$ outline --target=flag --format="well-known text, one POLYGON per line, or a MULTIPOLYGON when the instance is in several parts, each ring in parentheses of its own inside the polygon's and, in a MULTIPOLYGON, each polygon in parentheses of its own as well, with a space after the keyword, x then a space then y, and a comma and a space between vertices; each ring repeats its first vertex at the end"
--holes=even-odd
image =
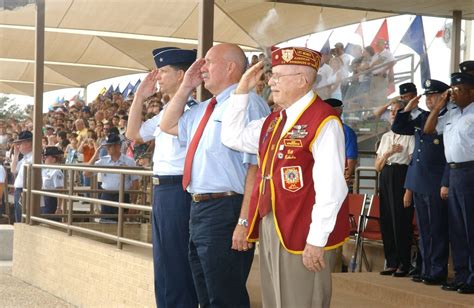
POLYGON ((129 94, 133 94, 137 91, 139 84, 140 86, 141 80, 139 79, 134 86, 132 90, 129 94))
POLYGON ((107 91, 104 95, 105 96, 111 98, 112 98, 112 95, 114 90, 113 85, 110 85, 110 86, 107 91))
POLYGON ((115 89, 114 88, 114 93, 121 93, 119 86, 120 86, 119 83, 115 89))
POLYGON ((134 86, 129 82, 122 93, 122 97, 125 98, 127 97, 129 93, 133 90, 134 86))
POLYGON ((355 33, 361 37, 362 42, 362 46, 365 47, 364 36, 363 37, 362 23, 359 23, 359 24, 356 30, 355 29, 355 33))
POLYGON ((330 45, 330 41, 329 40, 332 34, 332 32, 331 32, 327 39, 325 43, 322 47, 320 51, 321 54, 330 54, 331 49, 330 45))
POLYGON ((444 29, 442 29, 438 31, 437 32, 435 36, 437 38, 442 38, 444 35, 444 29))
POLYGON ((354 57, 355 58, 362 56, 362 50, 360 45, 349 43, 348 42, 344 49, 344 52, 354 57))
POLYGON ((376 45, 376 44, 379 39, 383 39, 386 43, 385 49, 390 49, 389 44, 389 36, 388 31, 387 20, 385 19, 377 33, 374 38, 370 46, 376 50, 377 50, 376 45))
POLYGON ((412 23, 401 40, 400 42, 405 45, 409 47, 414 51, 420 56, 420 63, 419 61, 420 69, 421 83, 424 84, 424 81, 431 78, 429 62, 427 50, 426 46, 424 30, 422 18, 421 16, 416 16, 412 23))
MULTIPOLYGON (((388 29, 387 20, 385 19, 374 38, 370 46, 376 50, 377 41, 381 39, 385 41, 385 49, 386 49, 390 50, 388 29)), ((388 71, 388 77, 389 83, 387 89, 387 95, 389 95, 395 91, 394 76, 394 71, 392 66, 388 71)))
POLYGON ((103 86, 99 92, 99 95, 105 95, 105 94, 107 91, 108 90, 104 87, 103 86))

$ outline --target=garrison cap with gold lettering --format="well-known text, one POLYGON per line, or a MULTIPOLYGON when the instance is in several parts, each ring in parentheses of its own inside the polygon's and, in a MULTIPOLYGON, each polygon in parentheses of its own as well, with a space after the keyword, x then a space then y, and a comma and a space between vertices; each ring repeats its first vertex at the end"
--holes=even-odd
POLYGON ((456 72, 458 73, 452 73, 451 76, 451 86, 463 84, 470 85, 474 85, 474 75, 471 75, 466 73, 462 73, 456 72))
POLYGON ((280 48, 272 52, 272 66, 285 65, 299 65, 308 66, 318 70, 320 65, 321 55, 319 52, 313 50, 308 48, 298 47, 286 47, 280 48))
POLYGON ((174 65, 183 64, 190 65, 196 60, 197 52, 196 50, 192 50, 182 49, 175 47, 165 47, 161 48, 155 49, 152 52, 156 66, 159 68, 169 65, 174 65))
POLYGON ((470 61, 465 61, 459 64, 460 71, 463 73, 465 73, 469 74, 474 75, 474 60, 468 60, 470 61))
POLYGON ((428 79, 424 81, 423 87, 425 90, 426 91, 422 94, 424 95, 440 93, 442 93, 448 89, 450 88, 450 86, 440 81, 432 79, 428 79))
POLYGON ((400 95, 404 95, 408 93, 417 93, 417 89, 415 84, 410 82, 409 83, 405 83, 400 85, 399 88, 399 93, 400 95))

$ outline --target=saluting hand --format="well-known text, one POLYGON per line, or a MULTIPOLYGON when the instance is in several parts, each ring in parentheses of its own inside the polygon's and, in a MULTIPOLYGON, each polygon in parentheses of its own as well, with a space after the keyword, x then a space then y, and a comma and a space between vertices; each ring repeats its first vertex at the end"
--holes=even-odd
POLYGON ((451 89, 448 89, 440 95, 435 99, 433 108, 431 111, 439 112, 446 104, 448 99, 448 95, 449 95, 451 89))
POLYGON ((403 150, 403 146, 400 144, 394 144, 393 143, 391 152, 394 153, 401 153, 403 150))
POLYGON ((181 86, 185 87, 189 89, 193 89, 200 85, 203 81, 204 80, 203 75, 207 77, 207 73, 203 73, 201 72, 201 68, 205 65, 205 61, 203 58, 199 58, 201 59, 198 59, 189 67, 184 76, 183 81, 181 86))
POLYGON ((153 69, 144 79, 140 84, 135 94, 136 97, 140 97, 144 99, 145 99, 156 93, 157 89, 156 84, 158 79, 158 75, 159 73, 157 69, 153 69))
POLYGON ((239 83, 235 91, 235 94, 246 94, 252 89, 256 86, 257 83, 260 79, 263 73, 264 66, 264 62, 263 61, 259 61, 259 62, 251 67, 245 72, 241 78, 239 83))
POLYGON ((302 257, 304 266, 310 271, 312 272, 316 272, 320 271, 325 268, 324 253, 324 248, 322 247, 315 246, 308 244, 306 244, 302 257))
POLYGON ((405 107, 403 111, 405 112, 409 112, 413 110, 418 106, 421 95, 418 95, 409 101, 407 105, 405 107))

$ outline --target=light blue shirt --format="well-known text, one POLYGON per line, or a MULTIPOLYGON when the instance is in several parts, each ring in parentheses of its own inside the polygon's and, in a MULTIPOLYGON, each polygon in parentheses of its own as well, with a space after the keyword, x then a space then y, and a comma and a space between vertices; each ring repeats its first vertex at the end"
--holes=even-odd
POLYGON ((449 163, 460 163, 474 160, 474 103, 472 103, 462 110, 457 106, 453 104, 448 105, 448 110, 444 115, 439 117, 436 129, 439 134, 443 134, 444 145, 446 160, 449 163))
MULTIPOLYGON (((121 154, 120 158, 116 161, 112 160, 110 155, 105 156, 94 163, 97 166, 115 166, 117 167, 122 166, 135 167, 136 165, 135 161, 129 157, 125 155, 121 154)), ((120 174, 114 173, 101 173, 102 183, 102 188, 106 190, 119 190, 120 182, 120 174)), ((141 178, 136 175, 125 175, 125 190, 130 189, 132 182, 141 178)))
MULTIPOLYGON (((244 185, 248 164, 257 164, 256 156, 251 154, 244 153, 232 150, 223 145, 221 141, 221 135, 222 117, 223 113, 230 102, 230 95, 238 85, 234 84, 226 89, 216 96, 217 104, 205 128, 196 151, 193 162, 192 169, 191 181, 187 189, 191 193, 213 193, 233 191, 240 194, 244 194, 244 185)), ((208 100, 199 104, 187 112, 183 114, 179 121, 178 140, 188 148, 191 141, 210 101, 208 100)), ((270 109, 265 101, 255 93, 249 93, 249 105, 247 110, 246 123, 253 120, 265 117, 270 113, 270 109)))

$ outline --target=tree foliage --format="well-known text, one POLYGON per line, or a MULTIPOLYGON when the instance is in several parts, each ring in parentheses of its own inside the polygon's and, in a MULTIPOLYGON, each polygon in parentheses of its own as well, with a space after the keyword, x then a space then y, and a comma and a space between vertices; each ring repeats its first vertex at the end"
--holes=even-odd
POLYGON ((23 119, 27 116, 25 108, 19 105, 14 103, 14 100, 9 98, 8 96, 0 96, 0 119, 5 119, 14 118, 18 120, 22 120, 23 119))

